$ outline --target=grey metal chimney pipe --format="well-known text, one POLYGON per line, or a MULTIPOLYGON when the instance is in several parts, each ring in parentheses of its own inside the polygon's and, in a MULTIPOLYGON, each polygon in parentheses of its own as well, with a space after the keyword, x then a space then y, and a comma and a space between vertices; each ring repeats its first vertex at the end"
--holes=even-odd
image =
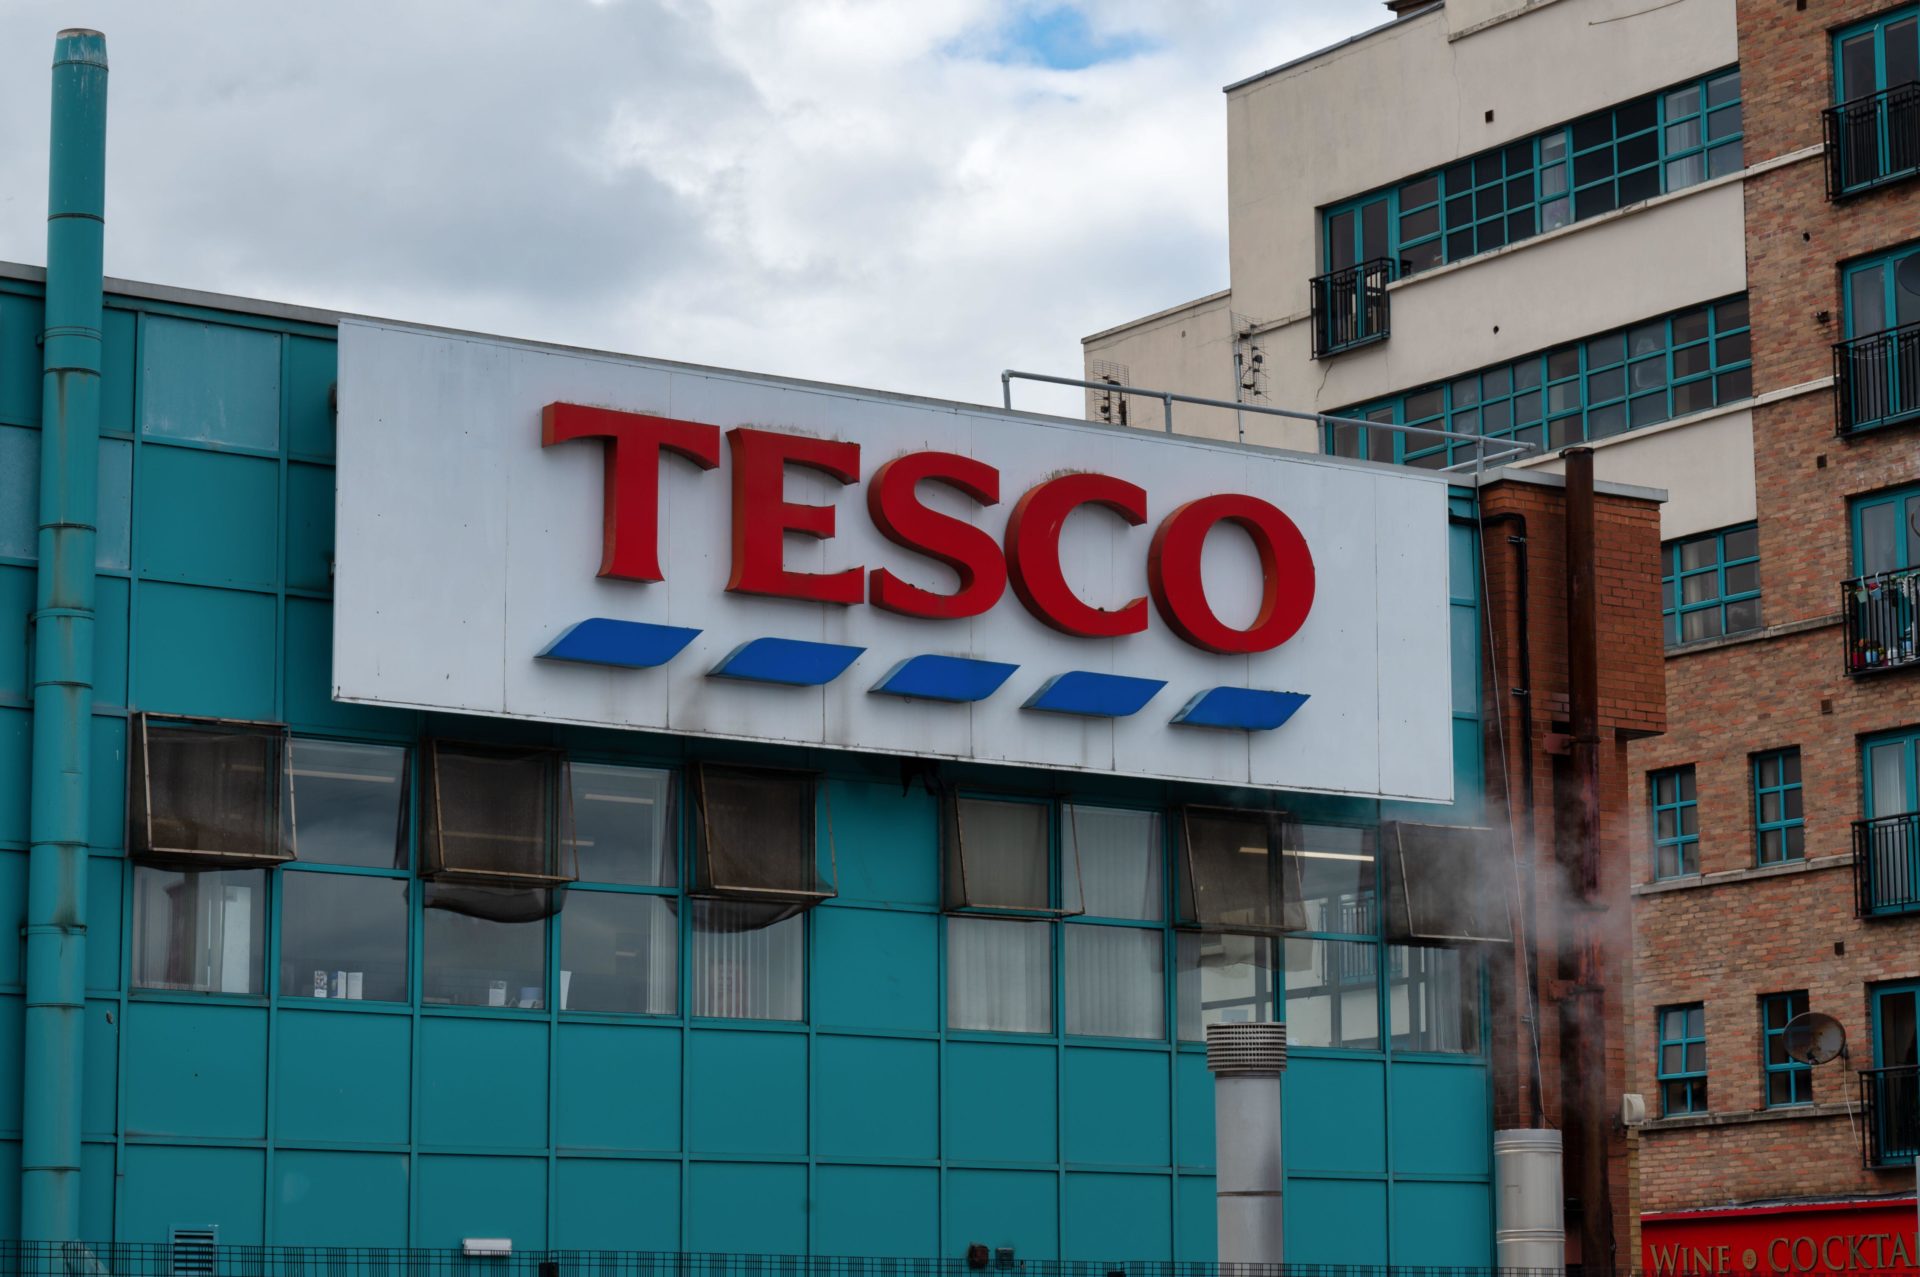
POLYGON ((1496 1265, 1501 1270, 1561 1271, 1566 1266, 1561 1131, 1554 1129, 1511 1129, 1494 1132, 1494 1154, 1496 1190, 1496 1265))
POLYGON ((1281 1023, 1219 1023, 1207 1027, 1208 1066, 1215 1076, 1214 1097, 1216 1143, 1217 1259, 1221 1265, 1277 1265, 1283 1262, 1281 1116, 1280 1076, 1286 1063, 1286 1029, 1281 1023))

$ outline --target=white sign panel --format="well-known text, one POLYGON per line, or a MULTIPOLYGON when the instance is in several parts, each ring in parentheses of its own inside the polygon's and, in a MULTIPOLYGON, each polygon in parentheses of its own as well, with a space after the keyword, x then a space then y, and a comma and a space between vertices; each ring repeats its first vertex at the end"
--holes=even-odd
POLYGON ((1374 797, 1448 801, 1452 796, 1446 480, 1427 473, 741 374, 351 320, 340 324, 334 696, 347 701, 723 738, 1374 797))

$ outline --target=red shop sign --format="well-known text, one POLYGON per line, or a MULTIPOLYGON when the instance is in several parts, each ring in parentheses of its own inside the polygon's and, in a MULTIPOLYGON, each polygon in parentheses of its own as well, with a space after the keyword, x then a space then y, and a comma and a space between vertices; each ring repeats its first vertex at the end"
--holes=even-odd
POLYGON ((1652 1277, 1712 1277, 1717 1274, 1768 1273, 1827 1273, 1920 1274, 1920 1244, 1916 1244, 1916 1204, 1912 1197, 1878 1201, 1854 1201, 1648 1214, 1642 1216, 1642 1267, 1652 1277))

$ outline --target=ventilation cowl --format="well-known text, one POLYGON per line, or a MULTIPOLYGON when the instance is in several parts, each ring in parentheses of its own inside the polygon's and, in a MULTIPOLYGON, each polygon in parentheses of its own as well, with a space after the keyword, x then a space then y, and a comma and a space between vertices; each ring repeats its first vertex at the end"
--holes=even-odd
POLYGON ((1206 1035, 1208 1068, 1217 1076, 1278 1076, 1286 1066, 1286 1029, 1284 1024, 1269 1022, 1250 1023, 1218 1023, 1207 1026, 1206 1035))

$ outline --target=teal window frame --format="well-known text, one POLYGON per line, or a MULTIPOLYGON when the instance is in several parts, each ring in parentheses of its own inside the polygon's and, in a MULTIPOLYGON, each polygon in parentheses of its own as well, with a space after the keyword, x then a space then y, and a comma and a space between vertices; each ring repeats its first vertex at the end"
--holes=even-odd
POLYGON ((1849 502, 1849 516, 1852 544, 1851 552, 1853 575, 1859 577, 1920 567, 1920 527, 1915 524, 1906 504, 1912 500, 1920 510, 1920 484, 1911 484, 1855 498, 1849 502), (1870 511, 1890 506, 1895 541, 1892 547, 1892 561, 1881 565, 1869 566, 1865 522, 1870 511))
POLYGON ((1833 99, 1836 105, 1859 100, 1912 81, 1908 80, 1890 83, 1887 53, 1887 35, 1889 28, 1920 19, 1920 5, 1906 5, 1836 29, 1832 37, 1832 65, 1833 99), (1844 62, 1844 48, 1850 42, 1870 32, 1873 39, 1874 69, 1874 86, 1848 95, 1844 62))
POLYGON ((1914 353, 1920 346, 1920 244, 1910 244, 1841 264, 1844 342, 1836 348, 1836 374, 1842 378, 1841 426, 1847 435, 1920 418, 1920 379, 1914 368, 1914 353))
POLYGON ((1920 288, 1910 290, 1915 299, 1912 318, 1901 320, 1900 293, 1896 272, 1903 263, 1920 258, 1920 243, 1909 244, 1846 262, 1842 265, 1844 332, 1848 339, 1870 336, 1920 321, 1920 288), (1876 273, 1880 276, 1874 297, 1865 286, 1866 277, 1876 273))
POLYGON ((1704 1003, 1696 1002, 1661 1007, 1657 1011, 1657 1036, 1656 1071, 1661 1093, 1661 1113, 1662 1117, 1704 1113, 1709 1112, 1704 1003))
POLYGON ((1761 628, 1758 524, 1748 523, 1662 544, 1662 613, 1666 644, 1672 646, 1748 632, 1761 628))
POLYGON ((1809 1008, 1807 991, 1799 991, 1761 995, 1759 1002, 1762 1033, 1763 1101, 1765 1108, 1804 1107, 1813 1103, 1812 1069, 1809 1064, 1789 1058, 1786 1052, 1785 1027, 1795 1016, 1806 1013, 1809 1008))
POLYGON ((1762 866, 1799 861, 1805 859, 1805 841, 1801 751, 1795 746, 1763 752, 1752 757, 1756 850, 1756 864, 1762 866))
POLYGON ((1920 811, 1920 727, 1909 727, 1864 737, 1860 741, 1862 792, 1862 813, 1868 820, 1920 811), (1884 757, 1894 765, 1884 776, 1876 764, 1882 756, 1877 751, 1889 751, 1884 757), (1887 792, 1882 778, 1896 782, 1898 792, 1887 792))
POLYGON ((1697 784, 1694 765, 1686 765, 1649 772, 1648 780, 1655 881, 1699 874, 1699 849, 1697 784))
POLYGON ((1398 278, 1464 260, 1636 202, 1738 171, 1744 162, 1740 71, 1735 66, 1617 105, 1325 207, 1322 211, 1323 270, 1338 269, 1333 221, 1378 200, 1388 199, 1386 255, 1395 261, 1398 278))
MULTIPOLYGON (((1548 450, 1607 437, 1746 400, 1752 396, 1750 321, 1746 296, 1740 293, 1367 403, 1337 410, 1330 415, 1483 435, 1494 440, 1529 442, 1548 450)), ((1321 446, 1330 454, 1438 469, 1473 462, 1475 443, 1421 432, 1371 431, 1359 426, 1325 426, 1321 446)))

